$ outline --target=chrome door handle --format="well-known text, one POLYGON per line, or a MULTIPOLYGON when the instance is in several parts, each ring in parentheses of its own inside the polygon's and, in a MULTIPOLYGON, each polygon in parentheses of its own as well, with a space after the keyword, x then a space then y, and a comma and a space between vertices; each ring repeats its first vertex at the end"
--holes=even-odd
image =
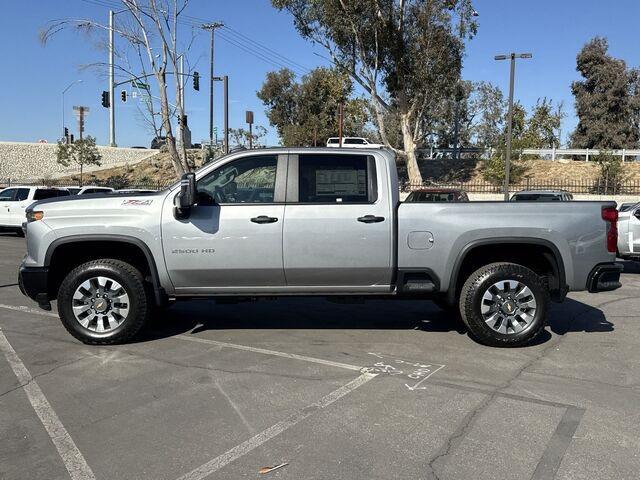
POLYGON ((368 215, 360 217, 357 219, 359 222, 366 223, 377 223, 382 222, 386 219, 384 217, 371 215, 368 215))
POLYGON ((278 221, 278 218, 261 215, 261 216, 251 218, 251 222, 259 224, 263 224, 274 223, 278 221))

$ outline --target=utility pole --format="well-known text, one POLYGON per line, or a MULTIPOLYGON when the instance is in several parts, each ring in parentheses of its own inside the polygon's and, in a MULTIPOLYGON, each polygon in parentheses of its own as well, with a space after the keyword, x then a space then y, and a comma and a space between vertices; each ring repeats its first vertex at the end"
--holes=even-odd
POLYGON ((210 86, 209 113, 209 131, 210 149, 212 148, 214 139, 214 62, 214 44, 215 30, 224 26, 224 24, 220 22, 212 22, 214 23, 204 24, 200 28, 210 31, 210 86))
POLYGON ((246 123, 248 124, 249 128, 249 149, 253 149, 252 126, 254 122, 254 116, 253 111, 246 111, 245 118, 246 116, 246 123))
POLYGON ((494 57, 496 61, 510 59, 510 77, 509 100, 508 108, 507 129, 505 164, 504 191, 504 200, 509 202, 510 165, 511 159, 512 124, 513 114, 514 80, 515 74, 515 62, 516 58, 527 59, 532 58, 532 53, 522 53, 520 54, 512 53, 508 55, 498 55, 494 57))
POLYGON ((109 12, 109 70, 108 74, 109 76, 109 94, 110 98, 109 115, 109 145, 113 147, 117 146, 115 136, 115 93, 114 54, 115 49, 114 46, 114 20, 115 12, 111 9, 109 12))
MULTIPOLYGON (((85 116, 89 111, 89 107, 81 106, 74 106, 73 108, 77 115, 79 124, 79 141, 82 142, 84 129, 85 116)), ((80 187, 83 183, 83 160, 81 156, 79 160, 80 166, 80 187)))
POLYGON ((343 104, 341 101, 339 104, 339 123, 338 127, 339 145, 340 149, 343 145, 343 137, 342 139, 343 133, 343 104))
POLYGON ((228 97, 228 77, 226 74, 223 78, 224 100, 224 117, 225 153, 228 154, 229 152, 229 120, 228 97))

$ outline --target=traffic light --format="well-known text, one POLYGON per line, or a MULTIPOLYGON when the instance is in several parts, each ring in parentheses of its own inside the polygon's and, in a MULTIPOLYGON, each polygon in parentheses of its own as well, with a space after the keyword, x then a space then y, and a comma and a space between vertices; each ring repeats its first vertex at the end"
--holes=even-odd
POLYGON ((67 127, 64 127, 64 136, 66 139, 69 135, 69 131, 67 127))
POLYGON ((199 91, 200 88, 199 73, 200 72, 194 71, 193 76, 193 86, 194 90, 199 91))
POLYGON ((110 96, 108 91, 103 91, 102 94, 102 102, 101 102, 103 107, 108 108, 110 107, 110 96))
POLYGON ((126 102, 127 100, 127 92, 123 90, 122 92, 121 90, 121 98, 122 102, 126 102))

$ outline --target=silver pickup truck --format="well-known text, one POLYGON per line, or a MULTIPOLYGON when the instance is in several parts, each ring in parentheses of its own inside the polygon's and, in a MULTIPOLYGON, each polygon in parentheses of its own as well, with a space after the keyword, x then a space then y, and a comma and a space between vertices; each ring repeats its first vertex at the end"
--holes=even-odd
POLYGON ((174 300, 207 296, 229 301, 278 296, 366 297, 381 299, 428 299, 459 313, 473 339, 492 346, 515 346, 529 343, 543 330, 550 300, 562 301, 568 291, 587 290, 595 292, 619 288, 620 267, 615 264, 617 211, 613 202, 519 203, 515 202, 425 203, 400 203, 395 157, 384 149, 264 149, 236 152, 183 177, 180 182, 158 193, 134 195, 101 194, 38 202, 28 209, 26 226, 27 252, 19 272, 20 289, 46 310, 55 298, 63 325, 78 339, 91 345, 124 342, 137 333, 159 308, 174 300))

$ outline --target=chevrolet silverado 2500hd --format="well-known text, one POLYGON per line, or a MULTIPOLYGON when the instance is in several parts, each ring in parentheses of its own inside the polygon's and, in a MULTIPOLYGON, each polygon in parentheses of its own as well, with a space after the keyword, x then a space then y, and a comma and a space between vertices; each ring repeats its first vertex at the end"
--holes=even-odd
POLYGON ((395 156, 384 149, 309 149, 261 149, 233 153, 183 177, 180 182, 158 193, 133 195, 108 194, 38 202, 27 210, 27 252, 19 272, 20 289, 46 310, 56 298, 60 319, 69 332, 83 342, 94 344, 122 343, 137 333, 156 309, 171 300, 204 296, 240 299, 294 295, 429 299, 458 310, 472 337, 485 344, 500 346, 525 345, 543 330, 550 300, 560 301, 572 290, 604 291, 619 288, 620 266, 615 264, 617 211, 614 202, 521 203, 517 202, 400 203, 395 156))

